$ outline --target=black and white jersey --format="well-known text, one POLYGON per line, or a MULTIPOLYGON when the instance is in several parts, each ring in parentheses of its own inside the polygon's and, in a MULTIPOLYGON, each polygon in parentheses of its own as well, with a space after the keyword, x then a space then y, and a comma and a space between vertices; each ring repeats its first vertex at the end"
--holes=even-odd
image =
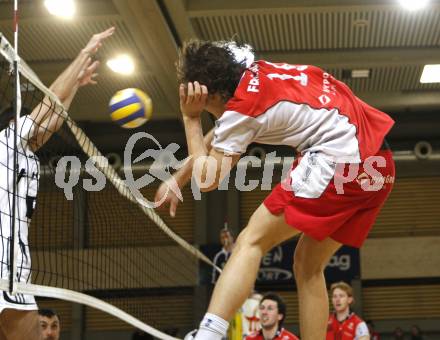
MULTIPOLYGON (((16 200, 16 211, 15 218, 19 236, 17 254, 17 281, 22 282, 30 282, 31 261, 28 242, 28 229, 33 212, 35 208, 39 177, 39 160, 29 147, 29 140, 33 132, 34 124, 29 115, 19 118, 18 125, 17 148, 17 163, 14 167, 14 123, 10 123, 4 130, 0 131, 0 251, 1 279, 9 279, 9 265, 13 211, 13 176, 15 170, 17 183, 16 200)), ((31 310, 36 308, 34 296, 19 294, 11 296, 5 292, 0 292, 0 311, 5 308, 10 308, 31 310)))
POLYGON ((212 273, 212 278, 211 280, 212 284, 215 284, 218 278, 219 274, 216 269, 216 267, 218 267, 223 270, 223 269, 231 254, 232 253, 228 251, 224 248, 223 248, 214 256, 213 263, 214 265, 212 273))

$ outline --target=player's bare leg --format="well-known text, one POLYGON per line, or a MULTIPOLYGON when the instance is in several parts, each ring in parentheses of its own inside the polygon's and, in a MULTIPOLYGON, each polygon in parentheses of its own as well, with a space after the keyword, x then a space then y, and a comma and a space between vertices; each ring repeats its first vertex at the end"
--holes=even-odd
POLYGON ((3 340, 2 336, 2 332, 5 340, 41 340, 41 328, 40 330, 38 311, 24 311, 12 309, 6 309, 1 312, 0 317, 0 340, 3 340))
POLYGON ((329 304, 327 290, 324 275, 324 270, 329 260, 336 250, 340 248, 341 244, 329 238, 322 241, 317 241, 307 235, 302 235, 297 245, 294 256, 294 269, 298 292, 299 303, 301 339, 308 340, 325 339, 329 312, 329 304))
POLYGON ((286 223, 283 214, 276 216, 271 214, 262 203, 252 216, 246 228, 240 233, 231 256, 218 280, 214 290, 208 310, 208 312, 216 315, 226 320, 230 320, 234 314, 249 295, 256 279, 262 256, 264 256, 270 249, 284 241, 289 239, 300 232, 295 229, 286 223))
POLYGON ((0 327, 0 340, 7 340, 7 338, 5 334, 3 332, 1 328, 1 325, 0 327))

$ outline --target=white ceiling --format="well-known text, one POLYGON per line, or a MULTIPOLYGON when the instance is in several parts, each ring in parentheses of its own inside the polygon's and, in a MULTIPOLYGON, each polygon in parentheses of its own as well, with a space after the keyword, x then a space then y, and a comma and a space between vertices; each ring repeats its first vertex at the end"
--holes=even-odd
MULTIPOLYGON (((105 45, 98 57, 103 61, 119 52, 128 52, 135 57, 137 70, 134 76, 124 77, 112 73, 105 65, 101 65, 99 85, 82 90, 71 110, 71 115, 78 120, 108 121, 107 103, 113 93, 122 88, 135 87, 142 89, 152 97, 155 109, 154 119, 179 118, 176 78, 174 68, 178 46, 184 40, 194 37, 213 40, 235 38, 252 44, 260 58, 299 64, 304 63, 315 64, 324 68, 339 78, 343 78, 343 70, 366 68, 372 70, 370 79, 344 79, 360 97, 383 109, 396 111, 431 109, 440 109, 440 84, 420 84, 419 79, 424 63, 440 63, 440 1, 432 1, 427 9, 416 12, 409 12, 401 8, 395 0, 297 0, 208 0, 77 0, 78 14, 72 21, 64 21, 48 15, 41 1, 20 1, 20 54, 47 85, 68 64, 91 35, 110 26, 116 26, 117 32, 105 45)), ((12 39, 12 1, 0 0, 0 32, 12 39)))

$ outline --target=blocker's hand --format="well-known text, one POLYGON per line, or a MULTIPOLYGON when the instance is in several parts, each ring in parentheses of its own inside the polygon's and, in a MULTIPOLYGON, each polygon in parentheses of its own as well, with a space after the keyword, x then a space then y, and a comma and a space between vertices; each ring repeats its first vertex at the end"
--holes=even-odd
POLYGON ((84 46, 83 52, 89 56, 85 62, 83 62, 80 73, 78 77, 78 84, 80 87, 89 84, 97 84, 95 79, 97 75, 96 71, 99 65, 99 61, 93 61, 90 55, 94 55, 99 49, 102 45, 104 40, 113 35, 115 31, 115 27, 112 27, 104 31, 93 35, 85 47, 84 46))
POLYGON ((104 31, 93 35, 83 50, 84 53, 91 55, 95 54, 102 45, 103 41, 114 33, 116 27, 112 27, 104 31))
POLYGON ((99 61, 94 61, 93 62, 91 58, 89 58, 80 73, 78 77, 78 86, 81 87, 89 84, 93 84, 93 85, 97 84, 96 78, 98 74, 96 72, 100 64, 99 61))
POLYGON ((194 81, 196 82, 188 82, 187 86, 181 84, 179 88, 180 106, 181 111, 183 115, 189 118, 199 118, 206 105, 208 96, 208 90, 206 86, 199 83, 200 82, 194 81))
POLYGON ((51 86, 50 88, 58 97, 63 103, 72 99, 79 87, 89 84, 96 84, 97 69, 99 65, 99 61, 93 61, 92 57, 102 45, 105 39, 113 35, 116 28, 112 27, 102 32, 94 35, 92 37, 75 59, 57 78, 51 86))

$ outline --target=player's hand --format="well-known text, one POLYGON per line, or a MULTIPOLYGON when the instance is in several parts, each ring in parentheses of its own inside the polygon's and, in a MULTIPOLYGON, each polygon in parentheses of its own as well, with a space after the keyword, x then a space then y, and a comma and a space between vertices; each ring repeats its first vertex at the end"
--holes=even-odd
POLYGON ((180 106, 181 111, 183 115, 189 118, 199 118, 206 105, 208 96, 208 90, 206 86, 199 83, 200 82, 194 81, 196 82, 189 82, 187 85, 181 84, 179 88, 180 106))
POLYGON ((104 31, 96 34, 92 36, 90 40, 82 51, 84 53, 88 55, 86 62, 82 65, 80 73, 78 77, 78 85, 79 87, 90 84, 97 84, 96 79, 97 75, 96 71, 99 65, 99 61, 92 61, 91 55, 95 54, 99 49, 102 45, 102 42, 113 34, 115 30, 115 27, 112 27, 104 31))
POLYGON ((177 206, 179 203, 179 199, 177 195, 169 188, 169 184, 165 182, 163 182, 159 187, 157 191, 156 192, 154 200, 156 204, 161 201, 162 201, 161 205, 158 207, 163 208, 169 205, 169 213, 171 217, 175 217, 177 208, 177 206))
POLYGON ((93 84, 93 85, 97 84, 96 77, 98 76, 97 69, 99 66, 99 61, 93 61, 93 63, 91 58, 89 58, 80 73, 78 77, 78 85, 79 87, 84 86, 89 84, 93 84))
POLYGON ((84 53, 91 55, 95 54, 102 45, 103 40, 104 40, 109 37, 114 33, 116 27, 112 27, 104 31, 93 35, 83 50, 84 53))
POLYGON ((97 75, 96 71, 99 65, 99 61, 93 61, 92 56, 102 45, 103 40, 111 36, 114 32, 116 28, 112 27, 104 31, 94 35, 87 44, 85 48, 81 51, 75 59, 57 78, 50 87, 50 88, 58 97, 63 103, 72 99, 79 87, 89 84, 94 84, 96 83, 95 79, 97 75))

